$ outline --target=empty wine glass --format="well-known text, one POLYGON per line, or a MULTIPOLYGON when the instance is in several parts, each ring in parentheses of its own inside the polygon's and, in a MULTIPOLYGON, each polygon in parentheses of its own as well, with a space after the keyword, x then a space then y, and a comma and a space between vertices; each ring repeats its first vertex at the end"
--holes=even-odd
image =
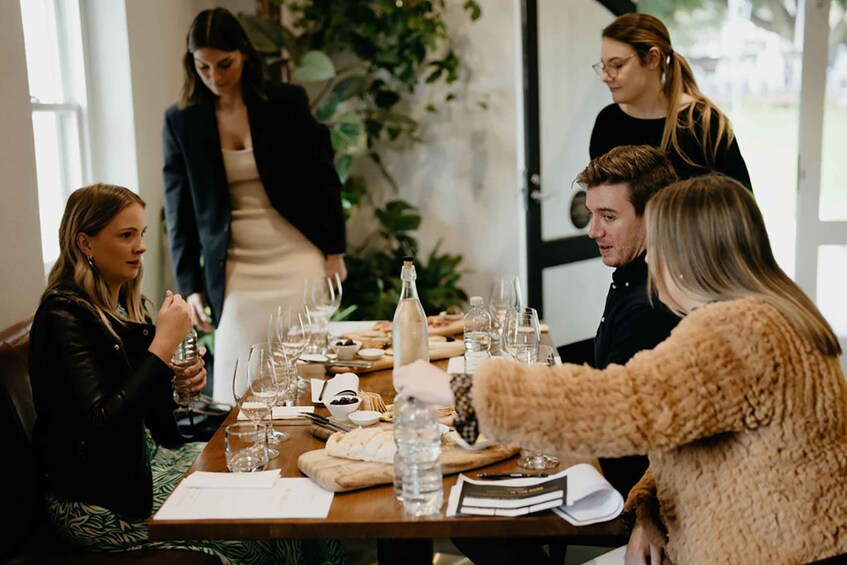
POLYGON ((488 306, 492 316, 491 355, 500 355, 502 350, 502 329, 506 312, 521 305, 521 291, 518 277, 498 277, 493 279, 490 290, 488 306))
POLYGON ((269 340, 271 339, 270 334, 274 334, 274 339, 285 360, 287 373, 290 377, 290 386, 289 397, 285 400, 292 400, 296 399, 297 388, 307 388, 310 384, 297 373, 297 360, 310 343, 311 335, 311 318, 308 310, 304 304, 291 306, 279 306, 272 317, 272 330, 269 328, 269 340))
POLYGON ((282 383, 285 376, 282 366, 281 354, 275 352, 273 346, 266 342, 252 344, 248 361, 248 373, 252 374, 251 381, 260 380, 265 401, 270 402, 270 410, 268 414, 269 444, 277 445, 289 439, 289 434, 275 430, 272 424, 272 410, 281 394, 284 394, 285 388, 282 383))
POLYGON ((328 324, 331 317, 340 306, 343 292, 340 276, 336 272, 332 275, 319 276, 306 279, 304 287, 304 301, 311 319, 311 339, 309 347, 309 353, 325 353, 328 345, 328 324))
POLYGON ((506 312, 502 332, 503 344, 507 352, 521 364, 532 364, 537 358, 537 353, 540 342, 540 326, 536 310, 532 308, 519 307, 510 309, 506 312))
MULTIPOLYGON (((518 363, 528 365, 537 362, 540 346, 540 333, 538 316, 535 309, 519 307, 508 310, 506 314, 503 329, 503 344, 508 353, 513 356, 518 363)), ((559 465, 559 459, 553 455, 522 449, 517 464, 522 467, 535 470, 550 469, 559 465)), ((552 355, 545 355, 545 362, 555 362, 552 355)))
MULTIPOLYGON (((249 359, 237 358, 233 372, 232 387, 233 396, 240 412, 257 426, 264 418, 270 418, 272 407, 276 397, 276 389, 274 384, 272 401, 267 393, 268 383, 259 377, 260 372, 250 370, 250 364, 249 359)), ((278 451, 269 447, 267 452, 270 460, 280 455, 278 451)))

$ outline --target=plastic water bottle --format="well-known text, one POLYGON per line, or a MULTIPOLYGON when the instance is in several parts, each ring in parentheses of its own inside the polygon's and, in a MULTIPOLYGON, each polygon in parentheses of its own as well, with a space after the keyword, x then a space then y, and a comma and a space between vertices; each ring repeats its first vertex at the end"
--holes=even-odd
POLYGON ((405 257, 401 273, 402 286, 400 299, 394 315, 392 331, 393 364, 394 370, 420 359, 429 362, 427 319, 417 293, 415 282, 416 274, 412 257, 405 257))
POLYGON ((200 391, 190 391, 184 385, 185 377, 183 373, 184 369, 189 367, 197 363, 199 359, 199 354, 197 342, 198 338, 196 331, 192 327, 186 337, 179 345, 171 360, 175 373, 172 381, 174 401, 180 406, 187 407, 192 406, 199 399, 200 391))
POLYGON ((394 424, 395 440, 398 449, 399 461, 395 458, 395 465, 399 465, 402 470, 402 499, 404 511, 413 516, 427 516, 440 513, 443 500, 442 476, 440 460, 441 440, 437 409, 412 398, 401 399, 399 410, 394 415, 394 424))
POLYGON ((398 430, 401 425, 401 421, 407 419, 406 412, 408 405, 404 396, 398 394, 395 397, 392 411, 393 415, 394 438, 396 450, 395 451, 393 469, 393 487, 395 499, 402 503, 403 499, 402 489, 404 468, 404 460, 401 453, 400 444, 400 434, 398 434, 398 430))
POLYGON ((482 296, 475 296, 470 299, 470 309, 464 318, 465 372, 469 374, 474 374, 477 368, 490 357, 491 335, 491 316, 484 308, 482 296))

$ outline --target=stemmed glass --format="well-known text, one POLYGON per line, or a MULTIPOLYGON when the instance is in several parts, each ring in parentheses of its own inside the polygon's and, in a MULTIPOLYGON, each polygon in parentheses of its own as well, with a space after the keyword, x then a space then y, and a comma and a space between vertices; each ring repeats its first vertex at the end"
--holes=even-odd
POLYGON ((304 304, 293 306, 279 306, 271 317, 268 334, 269 340, 274 342, 278 351, 282 353, 289 382, 288 400, 296 400, 297 388, 306 388, 310 384, 297 373, 297 360, 309 344, 311 339, 311 318, 308 310, 304 304))
POLYGON ((540 341, 540 328, 536 310, 532 308, 518 308, 507 309, 502 330, 503 345, 508 353, 516 359, 520 364, 530 364, 536 361, 538 348, 540 341))
MULTIPOLYGON (((264 419, 270 419, 272 410, 277 394, 275 378, 264 376, 262 371, 250 368, 253 363, 261 365, 260 355, 254 355, 252 349, 250 359, 237 358, 233 373, 232 390, 235 401, 240 411, 257 426, 264 419)), ((277 457, 279 452, 269 446, 268 451, 269 460, 277 457)))
POLYGON ((489 295, 489 310, 492 316, 492 334, 491 355, 500 355, 502 350, 502 329, 505 319, 506 311, 521 306, 521 291, 518 277, 503 277, 495 278, 492 282, 489 295))
MULTIPOLYGON (((507 310, 503 327, 503 344, 508 353, 513 356, 518 363, 528 365, 536 362, 538 358, 540 342, 540 327, 536 309, 519 307, 507 310)), ((558 458, 552 455, 522 449, 517 464, 522 467, 537 470, 556 468, 559 463, 558 458)))
POLYGON ((269 434, 268 441, 270 445, 277 445, 289 439, 289 434, 276 430, 272 424, 272 410, 281 396, 284 398, 287 391, 282 361, 270 343, 261 342, 252 345, 249 358, 248 371, 252 371, 258 375, 266 388, 267 399, 270 401, 271 411, 268 416, 268 421, 269 434), (273 392, 269 388, 273 386, 273 392))
POLYGON ((328 345, 328 324, 331 317, 340 306, 342 297, 342 282, 337 272, 332 275, 319 276, 306 279, 304 287, 304 301, 311 319, 311 338, 308 350, 311 353, 325 353, 328 345))

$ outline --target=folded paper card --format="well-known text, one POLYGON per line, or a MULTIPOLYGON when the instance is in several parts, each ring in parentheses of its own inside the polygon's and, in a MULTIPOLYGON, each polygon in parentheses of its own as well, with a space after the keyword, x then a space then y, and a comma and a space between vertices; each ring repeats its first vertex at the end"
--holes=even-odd
POLYGON ((578 464, 556 474, 543 478, 521 478, 494 482, 474 480, 462 475, 450 492, 446 516, 477 515, 494 515, 515 516, 551 509, 562 518, 574 525, 585 525, 612 520, 623 511, 623 498, 592 465, 578 464))
POLYGON ((186 486, 194 488, 219 489, 268 489, 273 488, 280 477, 279 469, 250 473, 239 473, 195 471, 181 482, 186 486))
POLYGON ((325 399, 328 399, 340 392, 346 390, 359 391, 359 378, 356 374, 347 372, 348 373, 339 373, 332 378, 326 381, 322 379, 311 379, 311 399, 314 404, 322 404, 325 399))
MULTIPOLYGON (((314 412, 314 406, 274 406, 272 410, 272 419, 275 420, 304 418, 299 413, 305 412, 310 413, 314 412)), ((239 421, 249 420, 240 410, 237 417, 239 421)))

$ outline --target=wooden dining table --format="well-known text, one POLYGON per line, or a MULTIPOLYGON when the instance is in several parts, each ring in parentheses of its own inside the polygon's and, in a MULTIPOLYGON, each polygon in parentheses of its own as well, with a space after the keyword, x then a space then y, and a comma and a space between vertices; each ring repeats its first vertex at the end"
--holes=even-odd
MULTIPOLYGON (((392 484, 335 494, 326 519, 231 519, 163 520, 151 519, 148 524, 150 540, 300 539, 321 538, 373 540, 378 541, 378 558, 380 563, 432 563, 432 538, 499 538, 532 537, 559 538, 562 543, 609 546, 625 544, 625 529, 620 518, 608 522, 586 526, 573 526, 550 511, 517 517, 476 516, 445 517, 447 497, 459 475, 444 476, 444 504, 440 513, 429 518, 415 518, 405 514, 401 503, 395 499, 392 484)), ((268 469, 280 469, 282 477, 304 477, 297 467, 297 459, 303 453, 324 448, 324 442, 312 435, 309 421, 299 420, 274 420, 274 428, 290 433, 290 439, 276 447, 281 454, 269 462, 268 469)), ((235 421, 237 410, 233 410, 205 447, 185 476, 195 471, 226 472, 223 427, 235 421)), ((381 394, 387 405, 393 403, 394 393, 391 369, 360 374, 360 389, 381 394)), ((488 472, 517 472, 526 471, 517 465, 517 456, 479 469, 488 472)), ((560 470, 574 464, 587 462, 597 465, 597 461, 560 457, 560 470)), ((311 405, 311 394, 308 388, 301 391, 297 405, 311 405)), ((329 415, 324 407, 316 407, 317 414, 329 415)), ((447 360, 433 363, 446 369, 447 360)))

